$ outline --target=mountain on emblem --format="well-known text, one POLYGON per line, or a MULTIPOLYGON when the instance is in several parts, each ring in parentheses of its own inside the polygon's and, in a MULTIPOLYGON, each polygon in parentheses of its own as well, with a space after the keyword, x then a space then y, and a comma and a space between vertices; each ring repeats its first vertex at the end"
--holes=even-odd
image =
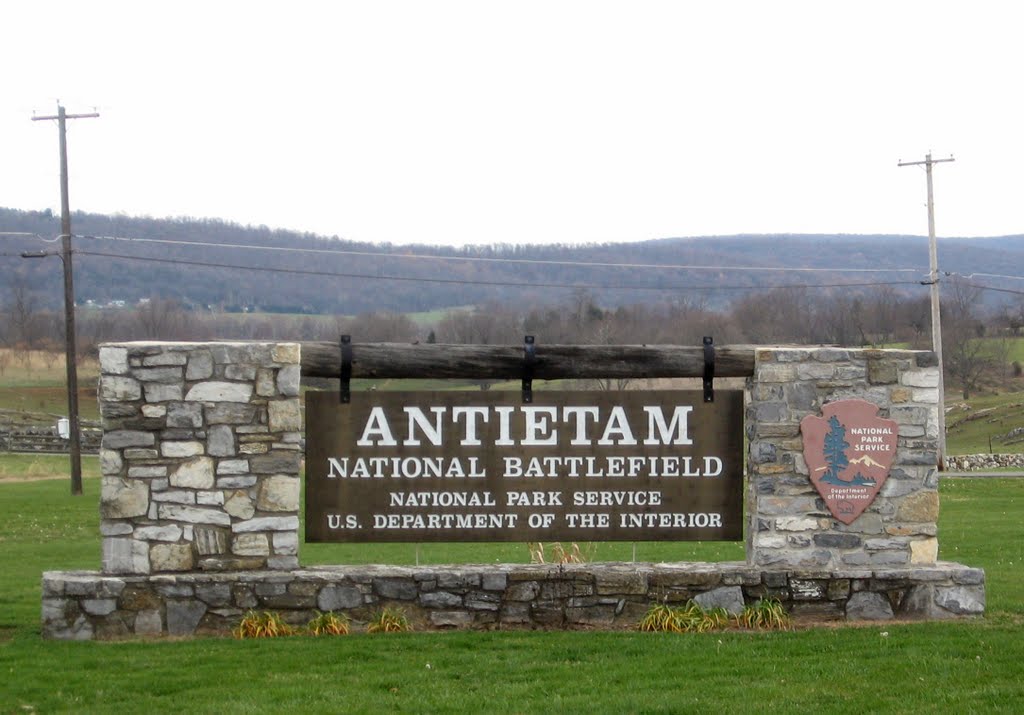
POLYGON ((898 439, 898 426, 896 422, 877 417, 878 405, 856 399, 838 401, 825 405, 822 410, 822 417, 808 416, 801 421, 805 457, 813 483, 834 517, 845 524, 850 524, 871 504, 886 480, 895 457, 898 439))
POLYGON ((865 454, 862 457, 849 460, 851 464, 862 464, 868 467, 886 468, 881 464, 872 459, 870 455, 865 454))

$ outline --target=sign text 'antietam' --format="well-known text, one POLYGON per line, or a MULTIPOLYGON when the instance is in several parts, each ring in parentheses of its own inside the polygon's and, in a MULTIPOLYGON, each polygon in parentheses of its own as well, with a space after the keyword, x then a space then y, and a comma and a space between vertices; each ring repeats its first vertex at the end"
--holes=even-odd
POLYGON ((341 404, 336 393, 307 393, 306 541, 357 541, 736 540, 742 537, 742 392, 717 390, 714 403, 704 403, 700 392, 631 392, 537 392, 533 403, 522 405, 518 393, 431 392, 427 393, 356 393, 349 404, 341 404))

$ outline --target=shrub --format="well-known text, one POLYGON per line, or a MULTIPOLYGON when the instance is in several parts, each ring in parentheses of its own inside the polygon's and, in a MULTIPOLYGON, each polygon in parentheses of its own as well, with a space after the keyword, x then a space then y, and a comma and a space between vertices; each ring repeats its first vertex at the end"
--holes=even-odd
POLYGON ((294 635, 296 631, 293 627, 283 621, 279 613, 265 611, 261 613, 251 610, 244 615, 239 624, 232 630, 232 634, 239 639, 277 637, 294 635))
POLYGON ((638 624, 638 630, 652 632, 673 632, 677 633, 692 632, 700 633, 725 629, 732 625, 739 628, 763 630, 786 630, 791 627, 791 618, 777 599, 763 599, 750 606, 746 606, 741 613, 733 619, 725 609, 721 607, 706 609, 691 600, 681 607, 674 608, 664 604, 653 605, 638 624))
POLYGON ((307 624, 307 630, 310 635, 318 636, 325 635, 347 635, 349 632, 349 619, 343 614, 337 614, 332 612, 322 613, 318 612, 316 616, 307 624))
POLYGON ((728 612, 722 608, 705 609, 691 600, 681 607, 673 608, 663 604, 653 605, 638 624, 638 629, 642 631, 653 631, 681 633, 686 632, 705 632, 723 629, 729 625, 730 621, 728 612))
POLYGON ((792 624, 792 618, 785 610, 780 601, 773 598, 758 600, 755 604, 745 607, 742 613, 737 618, 737 626, 746 628, 761 630, 788 630, 792 624))
POLYGON ((404 632, 411 631, 412 627, 406 615, 403 610, 396 608, 385 608, 373 616, 367 626, 367 633, 381 633, 404 632))

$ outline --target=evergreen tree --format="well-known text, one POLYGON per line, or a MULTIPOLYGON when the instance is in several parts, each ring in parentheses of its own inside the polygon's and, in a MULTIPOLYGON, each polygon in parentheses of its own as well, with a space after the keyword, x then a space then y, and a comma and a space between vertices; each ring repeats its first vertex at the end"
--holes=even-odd
POLYGON ((840 472, 848 466, 849 461, 845 454, 845 450, 850 446, 845 440, 845 429, 834 414, 829 420, 830 431, 826 435, 824 441, 824 455, 828 468, 823 481, 831 483, 843 483, 839 476, 840 472))

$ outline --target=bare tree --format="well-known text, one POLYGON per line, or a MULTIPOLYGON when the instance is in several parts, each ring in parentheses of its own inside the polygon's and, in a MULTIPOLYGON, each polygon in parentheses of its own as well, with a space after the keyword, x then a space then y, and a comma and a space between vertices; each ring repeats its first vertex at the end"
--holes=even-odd
POLYGON ((153 297, 147 300, 141 301, 134 311, 134 321, 139 337, 151 339, 175 339, 183 337, 185 327, 187 323, 186 314, 177 300, 153 297))
POLYGON ((943 360, 946 373, 961 387, 963 398, 968 399, 986 373, 995 367, 986 341, 981 339, 984 325, 978 314, 982 290, 955 278, 946 284, 945 298, 941 307, 943 360))

